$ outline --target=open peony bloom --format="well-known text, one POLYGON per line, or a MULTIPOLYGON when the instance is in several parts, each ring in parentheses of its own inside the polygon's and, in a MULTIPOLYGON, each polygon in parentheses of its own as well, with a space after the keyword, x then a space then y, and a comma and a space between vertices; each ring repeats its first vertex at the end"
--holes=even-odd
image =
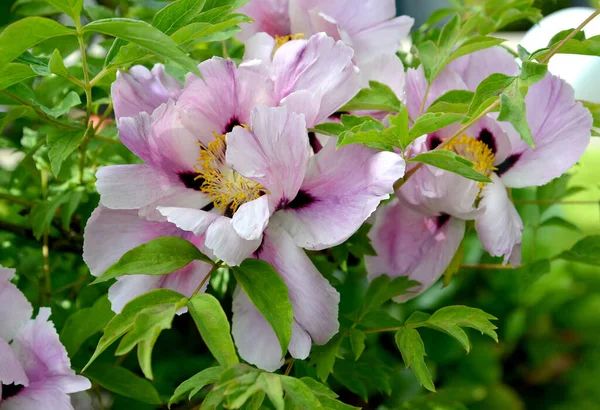
POLYGON ((77 376, 71 368, 70 361, 53 325, 49 320, 50 308, 41 308, 35 319, 30 319, 34 310, 21 292, 9 281, 14 275, 14 269, 0 268, 0 410, 37 410, 41 409, 64 410, 73 410, 69 394, 91 389, 91 383, 85 377, 77 376))
MULTIPOLYGON (((530 88, 525 100, 527 108, 527 118, 536 147, 529 147, 509 123, 497 121, 495 115, 488 115, 445 147, 472 161, 476 169, 492 179, 492 183, 482 184, 430 166, 424 166, 409 179, 396 194, 403 200, 395 207, 408 206, 411 210, 400 211, 391 206, 378 216, 377 225, 371 234, 379 256, 369 259, 371 275, 388 274, 392 276, 407 275, 421 282, 424 289, 437 280, 451 261, 453 255, 463 236, 445 233, 443 241, 424 241, 420 246, 392 249, 382 238, 391 243, 400 243, 407 228, 401 228, 394 234, 381 219, 390 218, 402 227, 412 226, 415 218, 421 223, 428 218, 440 218, 454 227, 454 219, 475 220, 476 229, 484 247, 492 256, 504 256, 504 263, 520 264, 520 255, 523 224, 507 193, 507 189, 543 185, 560 176, 577 162, 589 144, 592 125, 591 114, 575 99, 572 87, 549 73, 544 79, 530 88), (423 256, 426 264, 442 256, 431 275, 421 276, 419 266, 408 269, 406 261, 418 254, 423 256), (413 211, 422 214, 415 217, 413 211)), ((457 60, 441 73, 432 86, 424 109, 445 92, 454 89, 475 89, 479 81, 499 70, 508 75, 517 73, 516 63, 506 50, 493 48, 457 60)), ((417 117, 427 86, 423 71, 419 69, 407 72, 407 109, 413 118, 417 117)), ((458 130, 458 124, 415 140, 410 148, 411 156, 434 149, 458 130)))
POLYGON ((409 33, 414 23, 413 19, 406 16, 396 17, 395 0, 357 0, 349 2, 345 0, 252 0, 239 10, 253 19, 254 23, 244 25, 239 37, 241 41, 246 41, 256 33, 263 32, 275 37, 279 45, 292 38, 308 37, 314 34, 323 32, 337 40, 341 40, 354 49, 356 60, 361 64, 381 54, 395 54, 401 42, 409 33))

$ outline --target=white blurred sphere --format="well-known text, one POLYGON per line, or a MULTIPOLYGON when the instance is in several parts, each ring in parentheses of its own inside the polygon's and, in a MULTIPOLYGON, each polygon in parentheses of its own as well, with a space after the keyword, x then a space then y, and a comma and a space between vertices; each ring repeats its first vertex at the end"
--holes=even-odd
MULTIPOLYGON (((549 65, 550 72, 562 78, 571 84, 575 89, 576 98, 600 103, 600 57, 562 54, 558 54, 553 57, 549 65)), ((577 7, 563 10, 547 16, 541 20, 538 24, 528 31, 521 44, 530 52, 546 47, 554 35, 561 31, 578 27, 584 21, 596 10, 591 8, 577 7)), ((584 31, 587 38, 600 34, 600 16, 587 25, 584 31)))

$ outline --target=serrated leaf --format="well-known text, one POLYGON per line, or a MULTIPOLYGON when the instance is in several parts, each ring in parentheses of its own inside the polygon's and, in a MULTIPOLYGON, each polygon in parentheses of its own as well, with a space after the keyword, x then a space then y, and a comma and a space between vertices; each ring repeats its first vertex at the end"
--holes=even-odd
POLYGON ((527 119, 527 115, 525 101, 520 89, 519 82, 515 81, 512 85, 507 88, 500 96, 501 106, 498 120, 511 123, 521 137, 530 147, 535 148, 535 144, 533 138, 527 119))
POLYGON ((339 332, 338 334, 331 339, 328 343, 322 346, 314 346, 311 356, 311 364, 316 364, 316 372, 318 377, 325 382, 333 370, 340 346, 343 338, 339 332))
POLYGON ((161 31, 169 35, 170 35, 182 27, 192 22, 195 17, 201 12, 205 4, 206 0, 178 0, 169 4, 156 13, 151 24, 161 31))
POLYGON ((540 81, 545 77, 548 72, 548 64, 541 64, 531 61, 524 61, 522 65, 521 70, 520 78, 523 84, 527 86, 531 86, 540 81))
POLYGON ((464 177, 475 181, 488 183, 492 181, 490 178, 474 169, 474 164, 462 157, 451 151, 443 149, 434 150, 420 154, 410 159, 408 162, 419 162, 439 168, 448 171, 455 173, 464 177))
POLYGON ((463 56, 470 54, 489 48, 500 45, 506 41, 506 40, 498 38, 485 36, 476 36, 470 38, 460 45, 450 56, 447 61, 447 64, 463 56))
POLYGON ((466 90, 451 90, 441 96, 432 103, 427 112, 436 113, 448 113, 465 114, 467 113, 475 95, 474 92, 466 90))
POLYGON ((77 148, 85 136, 86 130, 64 130, 52 129, 47 135, 47 143, 49 148, 48 155, 50 162, 52 172, 56 177, 59 174, 63 163, 77 148))
POLYGON ((60 339, 68 353, 69 357, 74 357, 84 342, 93 335, 102 331, 107 324, 115 315, 111 309, 107 294, 96 301, 92 307, 80 309, 71 315, 67 320, 60 333, 60 339))
POLYGON ((216 383, 219 379, 223 371, 222 366, 217 366, 215 367, 207 368, 193 376, 179 385, 170 399, 167 406, 170 408, 172 404, 176 403, 186 396, 187 396, 190 401, 201 389, 210 384, 216 383))
POLYGON ((52 117, 57 118, 70 112, 71 108, 72 108, 82 103, 79 96, 75 91, 70 91, 61 102, 54 107, 50 108, 40 105, 41 110, 52 117))
POLYGON ((463 120, 465 116, 461 114, 453 113, 445 113, 435 112, 437 113, 428 112, 418 118, 417 119, 409 132, 409 137, 411 141, 423 135, 426 135, 450 125, 463 120))
POLYGON ((69 35, 76 35, 75 31, 47 18, 37 17, 29 17, 19 20, 5 28, 0 35, 0 68, 9 62, 13 60, 26 51, 41 42, 55 37, 69 35))
POLYGON ((178 306, 188 300, 187 298, 177 292, 167 289, 156 289, 152 291, 136 298, 127 303, 121 312, 110 321, 106 327, 103 335, 98 344, 94 353, 85 367, 83 371, 91 365, 99 355, 103 352, 118 339, 132 329, 135 323, 137 316, 145 309, 163 305, 171 304, 178 306))
POLYGON ((33 71, 31 67, 27 65, 19 63, 8 63, 1 67, 0 68, 0 90, 5 89, 13 85, 28 79, 36 76, 38 74, 33 71))
POLYGON ((364 351, 365 349, 365 343, 366 335, 364 331, 355 328, 351 328, 349 336, 351 345, 355 360, 358 360, 364 351))
POLYGON ((370 88, 361 90, 353 99, 340 109, 341 112, 348 111, 373 110, 378 111, 399 112, 402 108, 402 104, 392 89, 387 85, 374 81, 370 81, 369 84, 370 88))
POLYGON ((255 306, 262 314, 273 329, 281 347, 282 355, 286 354, 291 337, 293 317, 292 305, 290 301, 287 287, 281 278, 270 264, 264 261, 253 259, 247 259, 238 267, 231 268, 238 282, 255 306))
POLYGON ((482 81, 478 86, 466 117, 473 118, 486 109, 503 93, 505 89, 515 81, 515 77, 513 77, 498 73, 494 73, 482 81))
POLYGON ((201 336, 207 346, 220 365, 224 367, 235 364, 239 362, 230 333, 230 325, 224 312, 218 300, 211 295, 207 294, 198 294, 193 297, 188 304, 189 310, 197 326, 201 336))
POLYGON ((197 260, 212 264, 212 262, 206 255, 202 254, 198 248, 187 240, 178 237, 168 236, 152 240, 133 249, 127 252, 114 264, 110 267, 99 277, 92 284, 101 283, 120 276, 145 274, 143 275, 165 275, 173 272, 186 266, 193 261, 197 260))
POLYGON ((156 306, 145 309, 138 314, 132 329, 123 337, 115 353, 117 355, 123 355, 129 353, 137 344, 138 348, 138 361, 143 372, 146 378, 153 380, 153 374, 151 364, 151 358, 153 347, 161 332, 171 328, 173 319, 179 307, 174 304, 166 304, 164 305, 156 306))
POLYGON ((569 250, 564 252, 557 257, 560 259, 587 264, 595 266, 600 265, 600 235, 586 237, 580 240, 569 250))
POLYGON ((112 36, 129 41, 154 53, 172 60, 196 75, 200 75, 197 66, 197 62, 192 59, 178 47, 176 43, 168 36, 149 24, 142 21, 122 18, 107 19, 94 21, 83 27, 83 33, 90 33, 96 32, 112 36))
POLYGON ((300 380, 289 376, 281 376, 281 381, 288 399, 300 409, 321 409, 323 408, 320 402, 310 388, 300 380))
POLYGON ((408 279, 408 277, 399 277, 392 280, 387 275, 382 275, 371 281, 365 295, 363 305, 360 309, 360 314, 357 316, 360 318, 364 317, 368 313, 372 312, 388 301, 395 297, 406 294, 410 288, 420 285, 419 283, 408 279))
POLYGON ((423 342, 417 330, 403 327, 395 334, 395 340, 407 368, 411 368, 420 384, 424 386, 428 390, 434 392, 435 388, 429 370, 426 365, 424 359, 426 355, 423 342))
POLYGON ((158 393, 151 383, 128 370, 122 367, 116 365, 105 363, 97 363, 86 370, 85 375, 106 389, 121 395, 127 397, 149 404, 158 405, 162 403, 158 393))

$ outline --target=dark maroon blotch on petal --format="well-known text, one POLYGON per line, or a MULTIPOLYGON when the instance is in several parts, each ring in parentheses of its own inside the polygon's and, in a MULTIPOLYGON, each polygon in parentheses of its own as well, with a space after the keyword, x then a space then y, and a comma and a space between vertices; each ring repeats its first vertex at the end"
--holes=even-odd
POLYGON ((449 221, 450 217, 450 215, 446 214, 442 214, 437 217, 437 219, 436 224, 438 229, 440 229, 449 221))
POLYGON ((514 154, 510 156, 503 162, 496 167, 496 175, 501 176, 508 171, 517 163, 520 158, 522 154, 514 154))
POLYGON ((313 132, 309 132, 308 135, 310 145, 312 148, 315 154, 319 152, 323 147, 322 145, 316 136, 317 135, 313 132))
POLYGON ((225 127, 223 133, 224 134, 226 134, 232 131, 236 126, 240 126, 242 125, 236 117, 232 117, 225 127))
POLYGON ((441 138, 435 134, 432 134, 427 136, 427 146, 428 150, 433 150, 437 148, 442 142, 441 138))
POLYGON ((480 132, 479 137, 478 135, 478 140, 484 143, 491 149, 492 153, 496 154, 497 150, 495 139, 493 135, 489 130, 484 128, 480 132))
POLYGON ((14 396, 21 392, 21 390, 25 387, 22 385, 13 383, 13 384, 6 385, 2 385, 2 397, 1 395, 2 400, 4 400, 14 396))
POLYGON ((203 184, 205 182, 203 178, 197 178, 198 174, 194 172, 185 172, 179 174, 179 178, 184 185, 188 188, 193 190, 200 191, 203 184))
POLYGON ((294 199, 285 206, 286 208, 291 209, 301 209, 306 207, 315 202, 316 200, 312 195, 305 191, 300 190, 294 199))

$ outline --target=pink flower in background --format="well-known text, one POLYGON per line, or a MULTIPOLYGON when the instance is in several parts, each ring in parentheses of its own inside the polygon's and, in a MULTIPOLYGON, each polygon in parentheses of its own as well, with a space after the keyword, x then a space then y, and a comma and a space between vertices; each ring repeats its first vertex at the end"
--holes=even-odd
POLYGON ((9 282, 14 275, 14 270, 0 267, 0 410, 37 410, 41 409, 64 410, 73 410, 69 394, 91 389, 91 383, 85 377, 77 376, 72 369, 66 350, 60 341, 53 324, 48 320, 51 312, 49 308, 41 308, 35 319, 30 319, 34 309, 19 290, 9 282))
MULTIPOLYGON (((520 264, 522 222, 505 189, 544 185, 567 171, 579 160, 589 143, 592 125, 591 115, 574 97, 573 88, 557 77, 548 74, 543 80, 531 87, 526 98, 527 118, 536 145, 534 149, 527 145, 509 123, 497 121, 494 115, 489 115, 467 130, 464 136, 457 138, 446 147, 472 161, 476 169, 492 178, 492 183, 481 184, 431 166, 423 166, 396 193, 402 200, 378 216, 377 224, 371 233, 379 257, 369 258, 370 276, 387 273, 392 276, 407 275, 417 280, 421 277, 424 288, 436 281, 447 267, 462 238, 454 233, 445 233, 441 236, 433 229, 434 237, 443 240, 423 241, 419 246, 396 248, 416 221, 420 224, 440 218, 453 226, 458 226, 456 219, 475 220, 476 229, 484 247, 492 256, 504 256, 504 263, 520 264), (424 255, 422 264, 432 264, 435 268, 432 275, 421 276, 419 266, 412 268, 406 262, 418 254, 424 255), (387 226, 386 219, 395 220, 400 228, 396 231, 387 226), (404 206, 411 210, 399 210, 404 206)), ((518 69, 514 61, 504 49, 494 48, 459 59, 441 73, 432 86, 424 109, 445 92, 454 89, 475 89, 478 82, 497 70, 509 75, 515 74, 518 69)), ((421 68, 407 72, 407 109, 413 118, 418 115, 427 84, 421 68)), ((460 126, 455 125, 415 140, 409 151, 409 157, 433 149, 456 132, 460 126)))
POLYGON ((273 36, 284 37, 291 36, 297 38, 299 34, 308 37, 317 33, 323 32, 337 40, 341 40, 347 45, 353 48, 357 62, 362 64, 381 54, 395 54, 399 48, 401 41, 407 37, 414 23, 413 19, 406 16, 396 17, 395 0, 356 0, 352 1, 340 0, 252 0, 239 10, 256 21, 251 24, 244 25, 239 37, 244 42, 256 33, 263 32, 273 36))

